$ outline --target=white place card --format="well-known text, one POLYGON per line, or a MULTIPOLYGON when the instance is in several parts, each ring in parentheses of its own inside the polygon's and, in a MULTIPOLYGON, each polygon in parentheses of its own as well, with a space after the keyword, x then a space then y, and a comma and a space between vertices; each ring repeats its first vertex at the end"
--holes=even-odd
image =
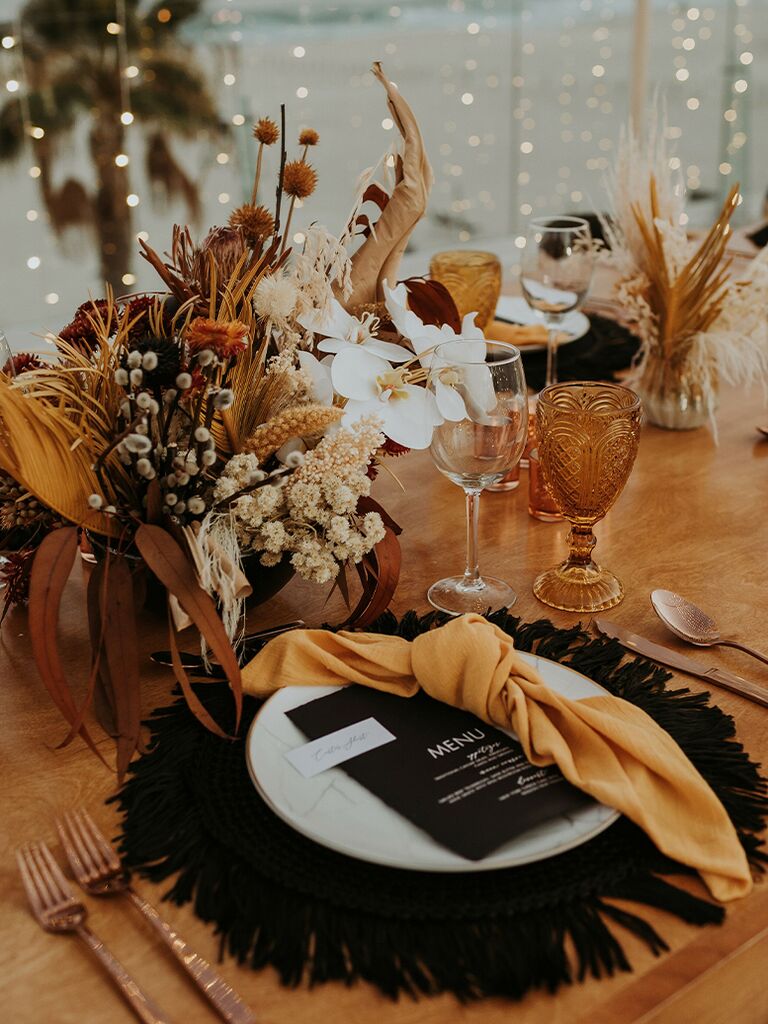
POLYGON ((396 737, 375 719, 370 717, 318 738, 288 752, 284 756, 305 778, 309 778, 359 755, 394 741, 396 737))

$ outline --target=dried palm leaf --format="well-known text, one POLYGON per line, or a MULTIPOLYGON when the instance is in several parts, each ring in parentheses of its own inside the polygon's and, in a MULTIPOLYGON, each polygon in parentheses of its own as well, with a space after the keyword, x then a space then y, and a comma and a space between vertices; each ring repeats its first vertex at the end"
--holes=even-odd
POLYGON ((20 483, 41 502, 66 520, 102 534, 117 533, 109 518, 89 507, 88 499, 91 494, 99 494, 107 505, 113 503, 116 496, 102 487, 93 468, 94 454, 87 440, 66 413, 48 403, 24 395, 19 389, 0 382, 0 468, 20 483))

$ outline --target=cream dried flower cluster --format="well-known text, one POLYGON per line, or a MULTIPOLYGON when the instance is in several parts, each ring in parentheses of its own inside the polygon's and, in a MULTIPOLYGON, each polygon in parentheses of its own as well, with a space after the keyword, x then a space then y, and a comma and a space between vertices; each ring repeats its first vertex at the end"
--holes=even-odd
POLYGON ((229 514, 241 552, 260 552, 262 565, 274 566, 287 554, 296 572, 307 580, 321 584, 334 580, 345 563, 358 563, 384 537, 385 529, 380 515, 373 511, 360 516, 356 510, 360 498, 369 494, 371 482, 366 473, 371 458, 384 440, 375 420, 366 420, 356 425, 354 432, 343 429, 323 438, 316 447, 305 454, 293 453, 292 463, 299 463, 292 473, 278 469, 267 475, 253 453, 239 454, 230 460, 216 484, 214 497, 219 507, 229 502, 229 514))

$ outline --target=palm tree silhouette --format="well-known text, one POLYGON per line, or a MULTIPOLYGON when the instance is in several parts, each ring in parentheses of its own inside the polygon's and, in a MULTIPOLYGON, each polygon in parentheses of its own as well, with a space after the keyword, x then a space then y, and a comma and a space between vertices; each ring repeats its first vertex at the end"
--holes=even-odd
POLYGON ((21 38, 17 40, 24 71, 23 89, 0 106, 0 160, 18 159, 27 143, 32 146, 42 198, 57 236, 72 226, 90 226, 99 247, 102 276, 119 294, 123 275, 130 271, 134 246, 131 209, 126 198, 132 193, 130 165, 125 162, 126 121, 140 125, 146 146, 146 173, 154 188, 167 197, 181 196, 194 222, 200 206, 197 187, 174 157, 168 142, 169 135, 193 138, 202 130, 222 131, 222 125, 204 80, 189 51, 183 51, 178 38, 179 25, 199 12, 203 0, 162 0, 142 13, 140 0, 29 0, 20 14, 21 38), (95 188, 71 177, 59 185, 54 183, 54 165, 63 144, 71 139, 80 119, 88 118, 88 150, 95 177, 95 188))

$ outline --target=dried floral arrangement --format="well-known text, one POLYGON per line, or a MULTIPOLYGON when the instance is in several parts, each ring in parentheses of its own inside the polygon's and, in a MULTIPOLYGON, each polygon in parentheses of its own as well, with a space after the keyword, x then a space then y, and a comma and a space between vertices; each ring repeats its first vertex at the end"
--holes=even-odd
POLYGON ((615 165, 607 183, 610 213, 603 223, 610 248, 609 259, 620 275, 616 288, 627 321, 634 325, 642 344, 630 383, 643 393, 654 368, 660 365, 672 381, 688 376, 702 392, 712 427, 719 380, 742 386, 765 380, 768 373, 768 326, 764 313, 768 300, 768 252, 764 251, 752 261, 748 270, 735 278, 727 251, 732 216, 740 201, 737 184, 730 191, 712 227, 702 238, 689 238, 685 227, 684 204, 685 191, 680 173, 671 171, 663 118, 653 117, 647 138, 641 141, 625 130, 621 138, 615 165))
POLYGON ((314 193, 318 177, 307 156, 320 139, 312 128, 300 132, 298 159, 287 159, 284 109, 280 125, 265 116, 254 127, 258 150, 252 196, 197 245, 186 228, 176 228, 165 258, 142 242, 143 254, 163 281, 164 292, 85 302, 55 339, 56 356, 0 376, 0 472, 0 498, 24 520, 27 506, 42 521, 29 577, 29 623, 38 667, 51 696, 69 723, 68 743, 77 734, 98 751, 84 715, 96 694, 103 724, 117 739, 117 773, 123 774, 139 741, 141 712, 136 621, 137 563, 151 571, 168 593, 171 651, 176 675, 193 711, 213 730, 220 731, 196 699, 178 651, 176 630, 194 622, 208 651, 225 672, 238 707, 241 699, 236 645, 243 628, 243 601, 280 565, 318 584, 335 582, 349 602, 346 568, 355 567, 363 590, 348 621, 363 625, 385 610, 397 583, 400 565, 399 528, 369 494, 382 458, 428 445, 441 413, 424 387, 429 350, 438 342, 460 336, 482 339, 470 316, 462 323, 446 290, 419 278, 395 284, 407 237, 425 210, 432 176, 413 112, 376 65, 402 138, 390 191, 374 180, 374 170, 363 175, 349 220, 338 239, 318 224, 309 228, 301 252, 292 252, 288 239, 295 204, 314 193), (93 655, 86 700, 78 706, 58 655, 56 626, 63 589, 77 554, 80 530, 89 538, 98 559, 88 581, 87 604, 93 655), (267 149, 280 143, 274 207, 261 203, 267 149), (367 203, 380 211, 375 224, 365 211, 367 203))

